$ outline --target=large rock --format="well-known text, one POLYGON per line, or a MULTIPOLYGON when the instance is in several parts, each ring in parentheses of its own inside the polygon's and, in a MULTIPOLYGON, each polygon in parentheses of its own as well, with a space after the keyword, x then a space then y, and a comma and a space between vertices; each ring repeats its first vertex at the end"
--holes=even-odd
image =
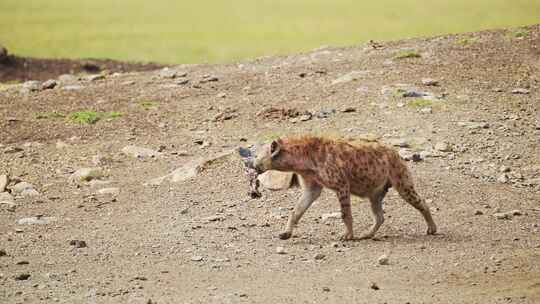
POLYGON ((123 153, 129 156, 137 158, 149 158, 158 156, 160 153, 154 150, 146 148, 131 145, 124 147, 122 150, 123 153))
POLYGON ((281 190, 288 189, 292 184, 294 173, 290 172, 283 172, 272 170, 270 170, 258 176, 259 181, 264 188, 271 190, 281 190))

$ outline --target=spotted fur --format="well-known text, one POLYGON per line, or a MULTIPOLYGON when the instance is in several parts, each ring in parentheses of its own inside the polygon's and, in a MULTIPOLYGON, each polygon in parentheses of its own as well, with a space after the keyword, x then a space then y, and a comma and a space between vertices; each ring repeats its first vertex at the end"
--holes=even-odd
POLYGON ((390 187, 395 188, 401 197, 420 212, 428 225, 427 234, 435 234, 437 229, 429 209, 423 199, 417 194, 408 168, 395 150, 377 142, 359 141, 349 141, 307 136, 305 137, 279 139, 263 146, 256 156, 254 167, 260 173, 269 170, 294 172, 299 176, 303 191, 302 196, 289 218, 286 230, 278 235, 282 239, 287 239, 291 237, 293 230, 304 213, 319 196, 323 188, 329 188, 336 193, 340 205, 342 216, 346 229, 343 240, 354 240, 350 195, 368 198, 370 202, 373 216, 373 224, 368 232, 362 235, 359 239, 372 238, 384 221, 382 202, 390 187))

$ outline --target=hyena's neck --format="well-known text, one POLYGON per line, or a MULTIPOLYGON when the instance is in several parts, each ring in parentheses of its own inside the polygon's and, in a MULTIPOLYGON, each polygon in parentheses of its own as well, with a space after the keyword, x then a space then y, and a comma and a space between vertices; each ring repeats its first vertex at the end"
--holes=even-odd
POLYGON ((283 148, 286 152, 286 155, 283 160, 282 167, 287 171, 301 172, 306 171, 312 170, 315 166, 316 152, 317 154, 318 147, 312 138, 304 138, 301 142, 295 141, 290 141, 284 140, 283 144, 283 148))

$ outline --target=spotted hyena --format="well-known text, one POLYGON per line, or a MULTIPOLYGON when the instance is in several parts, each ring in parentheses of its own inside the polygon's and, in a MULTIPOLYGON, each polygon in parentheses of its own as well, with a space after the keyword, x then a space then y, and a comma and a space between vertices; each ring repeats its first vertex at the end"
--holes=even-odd
POLYGON ((273 170, 294 172, 300 177, 303 193, 294 210, 290 215, 286 229, 278 235, 280 239, 287 239, 291 237, 294 227, 305 212, 320 195, 324 187, 334 190, 340 203, 342 218, 346 227, 342 240, 354 240, 350 195, 369 198, 373 217, 373 224, 368 232, 362 235, 359 239, 372 238, 385 220, 381 203, 389 188, 394 187, 402 198, 422 214, 428 226, 427 234, 436 234, 436 227, 429 209, 425 202, 415 191, 410 173, 406 165, 395 150, 377 142, 350 142, 319 137, 299 137, 279 139, 263 146, 259 150, 253 163, 253 167, 259 174, 268 170, 273 170))

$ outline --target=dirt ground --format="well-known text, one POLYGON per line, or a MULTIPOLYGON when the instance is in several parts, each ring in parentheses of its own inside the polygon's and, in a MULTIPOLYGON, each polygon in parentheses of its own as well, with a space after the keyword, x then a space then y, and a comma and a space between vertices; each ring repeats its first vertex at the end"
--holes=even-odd
MULTIPOLYGON (((361 45, 345 48, 321 48, 308 53, 222 65, 184 65, 161 71, 109 74, 103 79, 84 79, 50 89, 27 90, 23 85, 0 86, 0 173, 9 176, 8 192, 15 198, 0 205, 0 303, 9 303, 519 303, 540 303, 540 25, 525 28, 526 36, 503 30, 361 45), (300 194, 298 187, 280 191, 264 191, 261 199, 251 199, 239 157, 233 152, 205 164, 194 177, 177 182, 168 179, 152 182, 176 169, 188 172, 190 163, 278 136, 309 133, 375 138, 399 146, 403 155, 417 153, 423 160, 408 163, 420 194, 429 202, 440 234, 428 236, 423 218, 391 190, 385 200, 385 221, 374 240, 339 242, 344 227, 340 219, 321 220, 323 215, 340 210, 334 194, 327 190, 307 213, 290 240, 282 241, 277 237, 300 194), (118 112, 91 124, 74 123, 69 113, 90 109, 102 113, 118 112), (70 178, 75 170, 97 166, 103 174, 96 180, 81 182, 70 178), (154 157, 130 157, 121 150, 131 145, 153 149, 154 157), (34 191, 17 192, 23 182, 32 184, 34 191), (423 78, 438 80, 438 86, 426 85, 423 78), (389 257, 387 266, 377 262, 382 255, 389 257)), ((354 229, 358 235, 372 224, 369 206, 358 198, 353 205, 354 229)))

